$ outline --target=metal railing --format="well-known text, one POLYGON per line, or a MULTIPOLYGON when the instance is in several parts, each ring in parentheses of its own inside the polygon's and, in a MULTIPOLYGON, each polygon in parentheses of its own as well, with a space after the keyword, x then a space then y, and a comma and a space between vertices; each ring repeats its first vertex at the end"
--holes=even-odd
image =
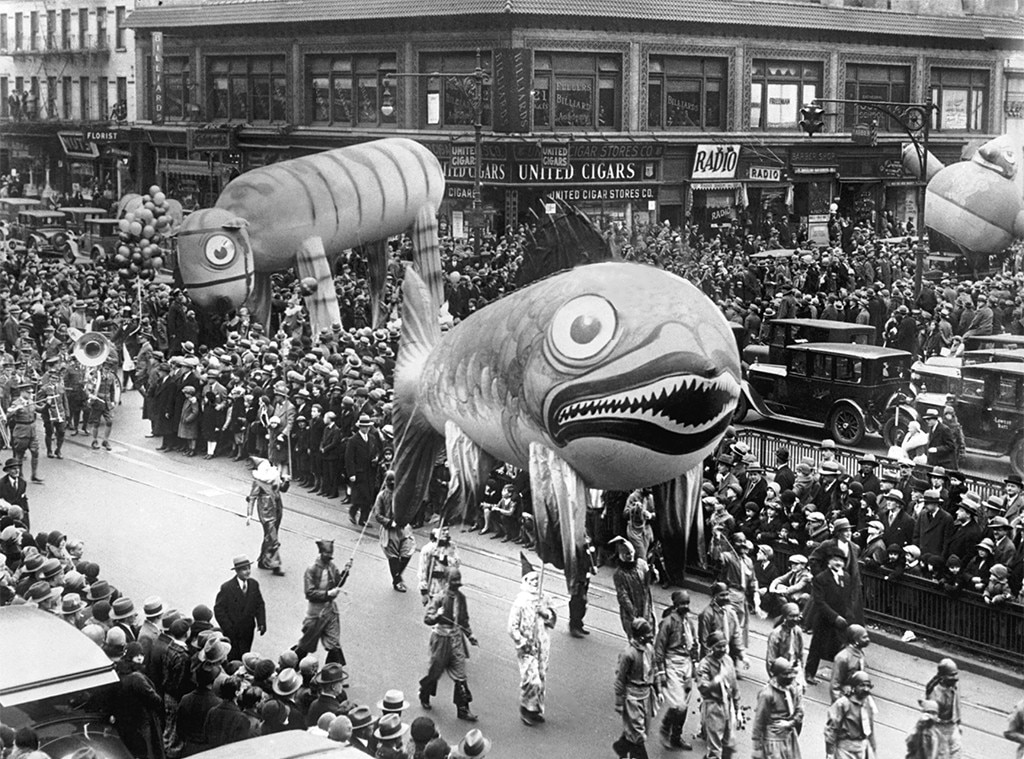
MULTIPOLYGON (((790 466, 795 469, 796 463, 804 458, 808 458, 819 464, 821 460, 821 450, 820 445, 767 432, 749 429, 739 429, 737 433, 738 440, 748 445, 753 455, 769 469, 775 460, 775 452, 780 448, 786 448, 790 454, 790 466)), ((968 489, 978 494, 983 502, 989 497, 995 495, 1004 495, 1003 481, 974 475, 964 474, 964 481, 968 489)), ((836 447, 835 452, 837 461, 851 474, 858 472, 857 459, 863 456, 863 452, 848 448, 836 447)), ((898 462, 884 456, 878 456, 879 467, 896 469, 898 462)))
MULTIPOLYGON (((897 581, 887 581, 877 569, 861 567, 861 573, 865 619, 869 622, 909 631, 935 642, 956 646, 984 655, 1003 663, 1018 667, 1024 662, 1024 605, 1018 603, 986 604, 981 593, 965 591, 951 597, 937 582, 921 577, 904 575, 897 581)), ((774 551, 773 564, 779 575, 787 571, 789 556, 802 551, 789 544, 770 543, 774 551)), ((712 579, 715 574, 706 567, 687 566, 687 576, 712 579)))

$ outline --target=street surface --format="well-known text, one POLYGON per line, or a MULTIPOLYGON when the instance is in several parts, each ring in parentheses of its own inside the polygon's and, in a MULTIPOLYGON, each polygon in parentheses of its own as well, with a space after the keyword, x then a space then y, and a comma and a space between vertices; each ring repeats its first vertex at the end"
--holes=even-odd
MULTIPOLYGON (((140 419, 141 397, 131 390, 116 415, 111 452, 90 449, 83 437, 68 437, 63 461, 43 459, 40 469, 46 485, 29 485, 34 531, 59 529, 86 542, 86 557, 101 564, 101 575, 133 599, 138 609, 146 596, 155 594, 187 614, 200 602, 212 607, 217 587, 232 575, 232 557, 242 552, 256 558, 262 536, 258 522, 245 525, 245 500, 251 481, 245 465, 220 458, 209 461, 156 452, 159 440, 144 438, 149 425, 140 419)), ((518 546, 456 531, 453 536, 461 551, 472 625, 481 646, 470 650, 469 682, 480 727, 494 742, 493 757, 551 756, 572 758, 613 757, 611 743, 622 733, 620 720, 613 710, 613 679, 617 654, 624 645, 608 567, 592 582, 587 624, 594 634, 584 640, 571 639, 566 628, 568 598, 560 572, 547 572, 545 589, 555 597, 560 621, 553 632, 545 725, 530 730, 518 721, 518 674, 513 649, 505 630, 508 608, 519 586, 518 546)), ((284 578, 255 569, 268 605, 268 633, 256 639, 255 650, 272 659, 296 642, 305 608, 301 574, 316 556, 315 538, 336 539, 335 561, 340 565, 355 551, 354 569, 341 597, 342 639, 351 676, 349 695, 354 702, 375 705, 389 688, 401 688, 410 702, 417 703, 417 681, 425 673, 429 632, 413 581, 418 555, 407 570, 410 593, 394 593, 374 529, 368 530, 359 544, 359 531, 348 523, 347 510, 297 488, 284 495, 285 513, 281 535, 284 578)), ((873 645, 867 652, 878 706, 879 758, 894 759, 904 756, 904 737, 915 725, 917 700, 935 669, 931 663, 873 645)), ((1020 698, 1020 690, 966 673, 961 679, 965 757, 988 759, 1013 756, 1013 745, 1001 738, 1009 708, 1020 698)), ((804 757, 822 757, 827 685, 809 688, 802 742, 804 757)), ((751 668, 741 685, 743 705, 753 706, 765 676, 763 658, 769 622, 752 619, 751 668)), ((455 743, 471 726, 456 719, 449 682, 441 681, 431 716, 448 742, 455 743)), ((647 742, 651 756, 702 756, 703 745, 697 741, 694 753, 667 752, 659 745, 656 727, 647 742)), ((739 757, 750 757, 749 732, 739 733, 739 757)), ((698 724, 696 698, 685 731, 689 741, 698 724)), ((669 592, 654 588, 658 610, 667 606, 669 592)), ((702 610, 708 598, 694 593, 693 611, 702 610)), ((408 722, 422 713, 416 704, 404 716, 408 722)), ((418 545, 425 543, 424 530, 419 530, 418 545)))

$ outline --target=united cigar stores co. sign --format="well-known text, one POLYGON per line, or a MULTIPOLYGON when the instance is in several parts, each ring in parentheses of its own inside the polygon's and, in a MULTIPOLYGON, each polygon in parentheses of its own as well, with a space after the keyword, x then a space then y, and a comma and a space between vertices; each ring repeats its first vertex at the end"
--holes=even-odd
POLYGON ((740 153, 740 144, 698 144, 696 150, 692 173, 692 180, 712 180, 735 179, 740 153))

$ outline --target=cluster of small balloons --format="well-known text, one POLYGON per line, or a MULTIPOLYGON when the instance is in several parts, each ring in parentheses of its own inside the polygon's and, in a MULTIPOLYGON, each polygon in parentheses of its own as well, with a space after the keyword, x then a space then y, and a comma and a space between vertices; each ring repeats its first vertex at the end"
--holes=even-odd
POLYGON ((133 210, 128 210, 119 222, 120 243, 111 263, 123 279, 136 277, 152 280, 163 266, 167 251, 166 242, 173 223, 166 196, 159 186, 154 184, 149 189, 149 193, 142 196, 142 204, 133 210))

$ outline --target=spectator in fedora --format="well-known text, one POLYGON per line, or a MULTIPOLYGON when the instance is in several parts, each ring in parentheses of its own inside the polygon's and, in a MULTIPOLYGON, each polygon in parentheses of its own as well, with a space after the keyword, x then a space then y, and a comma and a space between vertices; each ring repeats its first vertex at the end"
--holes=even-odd
POLYGON ((930 488, 923 493, 924 506, 916 521, 914 535, 914 544, 920 548, 922 555, 937 555, 944 558, 949 552, 949 545, 954 533, 953 519, 950 514, 941 508, 943 498, 940 491, 934 488, 930 488))
POLYGON ((345 686, 348 676, 341 664, 331 662, 325 665, 323 669, 314 676, 313 681, 319 688, 319 694, 311 704, 306 713, 306 723, 308 727, 316 724, 320 717, 327 713, 335 715, 345 714, 349 706, 345 686))
POLYGON ((345 473, 349 481, 349 493, 350 501, 349 520, 362 526, 366 523, 373 501, 375 485, 375 474, 383 451, 379 437, 373 429, 371 417, 363 413, 356 422, 356 434, 352 435, 345 447, 344 461, 345 473))
POLYGON ((912 541, 915 524, 913 517, 905 511, 906 503, 904 493, 900 488, 893 488, 884 494, 882 501, 883 511, 880 520, 883 524, 883 531, 882 536, 886 545, 896 544, 901 547, 908 544, 912 541))
POLYGON ((956 441, 950 428, 946 425, 937 409, 929 408, 923 416, 928 428, 927 463, 931 466, 941 466, 947 469, 957 469, 957 454, 956 441))
POLYGON ((293 698, 302 685, 302 678, 293 668, 285 668, 280 671, 274 681, 273 686, 274 699, 287 709, 286 725, 288 729, 304 730, 306 727, 305 716, 293 698))
POLYGON ((975 493, 968 491, 961 498, 955 512, 952 535, 948 545, 948 556, 969 557, 975 555, 977 546, 985 534, 978 522, 977 518, 982 506, 978 497, 975 493))
POLYGON ((404 750, 405 738, 410 726, 402 722, 400 714, 394 713, 382 715, 373 734, 377 742, 376 756, 380 759, 406 759, 407 755, 404 750))
POLYGON ((266 631, 266 615, 265 604, 258 582, 251 577, 251 563, 247 556, 239 555, 234 558, 233 565, 235 576, 222 584, 217 594, 214 607, 215 617, 220 627, 231 643, 230 660, 239 660, 251 650, 256 629, 263 636, 266 631))
POLYGON ((1006 477, 1004 481, 1003 515, 1019 535, 1024 527, 1022 520, 1024 516, 1024 478, 1014 472, 1006 477))
POLYGON ((815 684, 817 671, 821 659, 832 660, 840 648, 842 636, 849 625, 852 613, 847 589, 851 580, 844 570, 847 558, 838 546, 830 546, 825 553, 827 567, 813 577, 811 602, 805 614, 805 627, 811 629, 812 635, 806 666, 806 677, 808 684, 815 684))
POLYGON ((349 712, 348 716, 352 726, 352 733, 350 739, 350 744, 371 756, 373 755, 369 748, 369 741, 372 736, 373 718, 369 707, 364 705, 357 705, 349 712))
POLYGON ((111 605, 110 619, 113 627, 119 628, 123 630, 126 638, 129 642, 137 640, 138 629, 136 625, 137 615, 134 605, 131 599, 127 598, 117 598, 111 605))

